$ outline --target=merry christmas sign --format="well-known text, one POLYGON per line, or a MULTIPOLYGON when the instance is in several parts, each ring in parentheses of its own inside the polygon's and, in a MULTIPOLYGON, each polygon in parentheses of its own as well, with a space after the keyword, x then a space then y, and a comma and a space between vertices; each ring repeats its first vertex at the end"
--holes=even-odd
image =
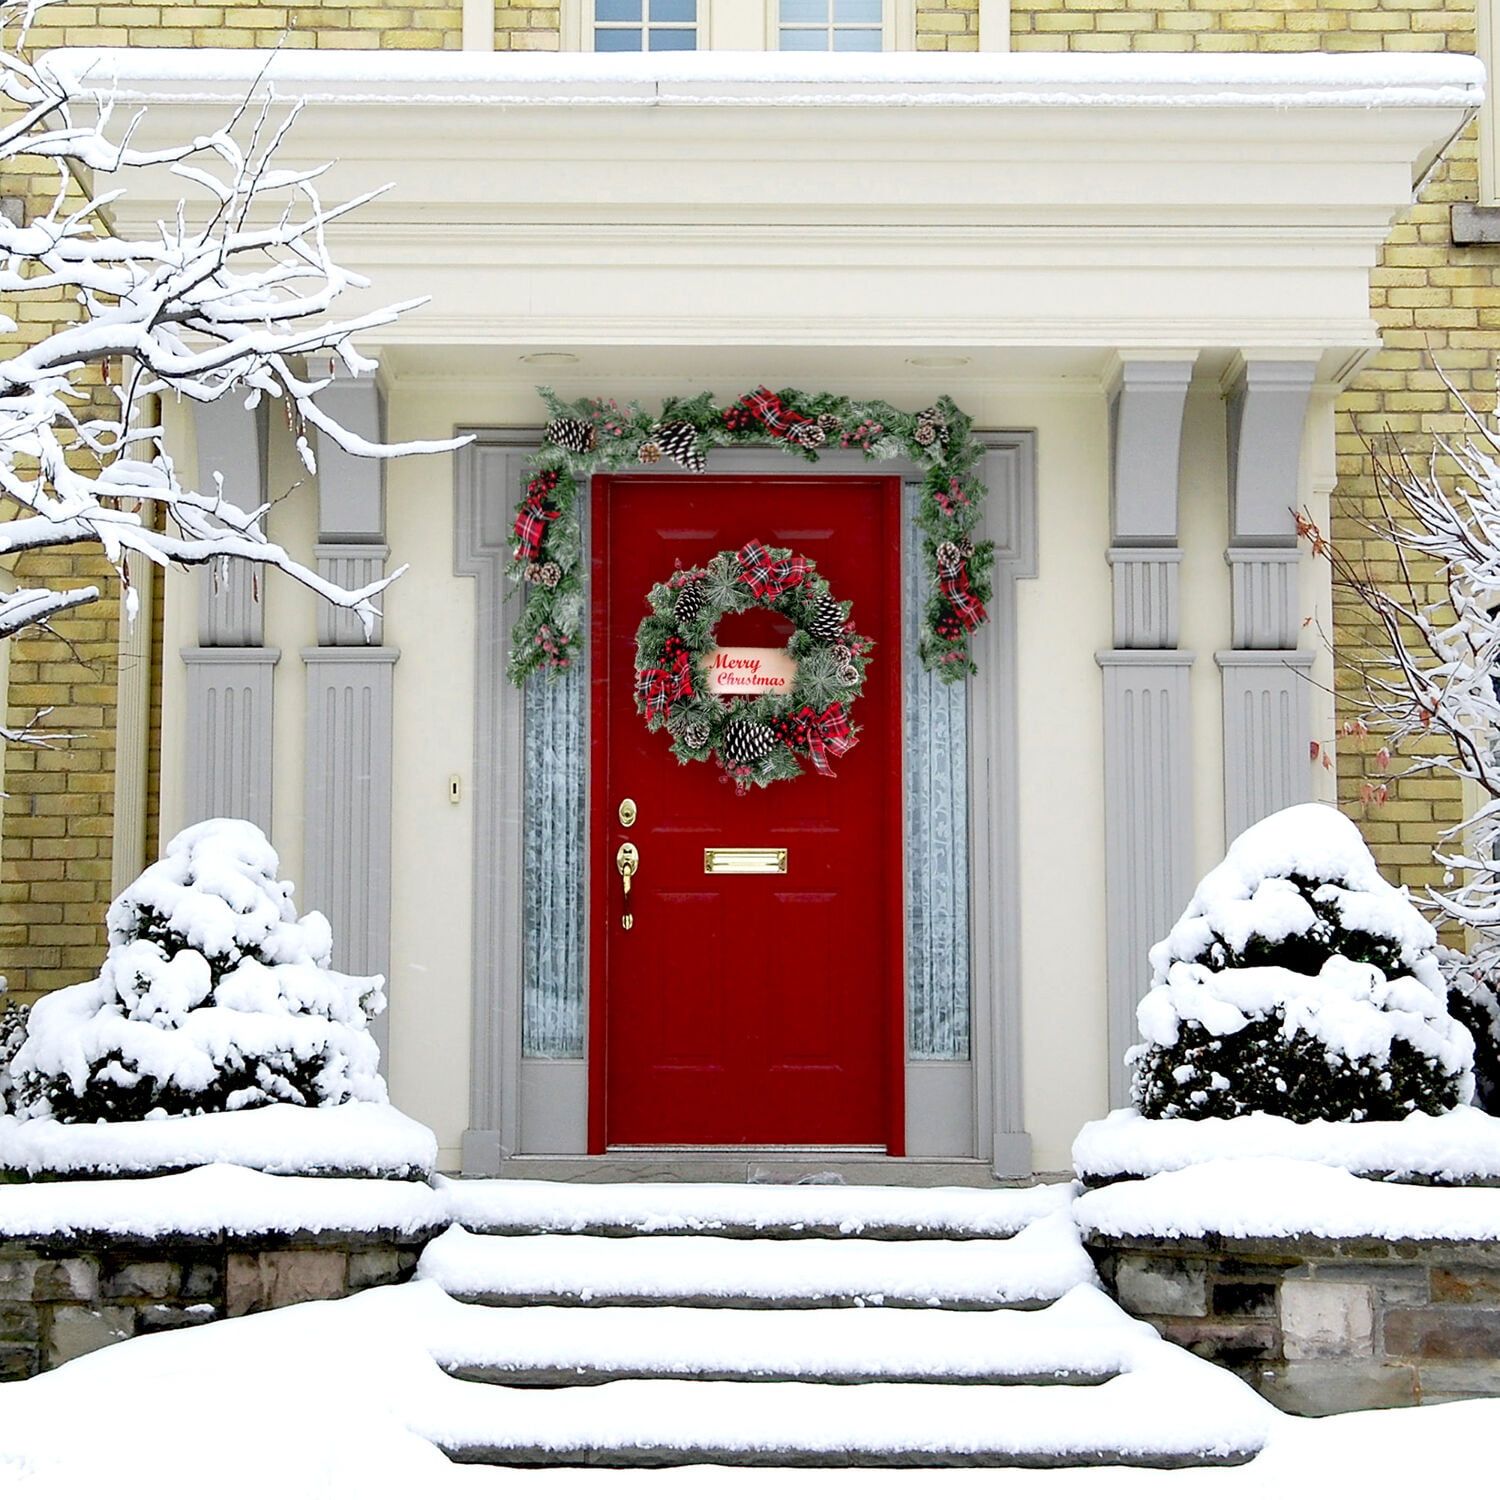
POLYGON ((796 662, 787 650, 777 648, 734 647, 717 648, 703 654, 699 661, 710 693, 718 696, 775 694, 784 695, 791 691, 797 672, 796 662))

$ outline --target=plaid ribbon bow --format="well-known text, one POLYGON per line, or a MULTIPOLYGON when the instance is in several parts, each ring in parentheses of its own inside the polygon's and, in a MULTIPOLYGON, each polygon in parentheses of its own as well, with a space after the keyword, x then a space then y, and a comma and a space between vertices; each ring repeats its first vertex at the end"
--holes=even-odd
POLYGON ((771 600, 790 588, 798 586, 805 581, 809 566, 807 558, 795 554, 780 560, 774 558, 770 550, 755 539, 742 547, 735 556, 740 568, 740 580, 748 585, 757 600, 771 600))
POLYGON ((819 774, 830 776, 835 774, 828 765, 827 755, 842 756, 856 744, 857 735, 847 720, 842 703, 834 702, 818 715, 809 707, 803 707, 796 718, 806 726, 808 754, 819 774))
POLYGON ((547 525, 559 517, 560 511, 548 508, 544 497, 528 497, 521 505, 514 524, 514 533, 518 540, 515 550, 516 557, 529 561, 537 560, 540 553, 547 525))
POLYGON ((972 633, 987 617, 984 605, 970 589, 966 566, 961 566, 953 576, 942 575, 939 580, 941 590, 966 629, 972 633))
POLYGON ((643 669, 637 676, 636 690, 645 709, 648 726, 658 712, 666 719, 677 702, 693 695, 690 658, 681 652, 673 664, 643 669))
POLYGON ((805 416, 785 406, 777 395, 768 388, 762 387, 743 398, 743 405, 749 409, 764 428, 774 436, 789 440, 794 429, 806 424, 808 420, 805 416))

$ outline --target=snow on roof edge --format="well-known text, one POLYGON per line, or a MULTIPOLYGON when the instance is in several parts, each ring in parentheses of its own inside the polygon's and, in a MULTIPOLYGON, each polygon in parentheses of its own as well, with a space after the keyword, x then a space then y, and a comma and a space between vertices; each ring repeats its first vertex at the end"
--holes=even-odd
POLYGON ((43 68, 74 84, 185 102, 236 97, 262 77, 277 89, 320 100, 534 105, 845 105, 1066 106, 1123 105, 1250 107, 1476 107, 1484 97, 1484 69, 1475 57, 1459 54, 1010 54, 704 52, 668 54, 386 52, 330 50, 108 48, 58 50, 45 55, 43 68))

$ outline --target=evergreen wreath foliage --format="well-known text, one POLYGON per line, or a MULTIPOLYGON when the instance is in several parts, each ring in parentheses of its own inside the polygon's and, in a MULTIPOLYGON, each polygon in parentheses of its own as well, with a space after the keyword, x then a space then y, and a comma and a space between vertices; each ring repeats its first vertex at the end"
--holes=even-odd
POLYGON ((738 551, 724 550, 703 566, 681 570, 648 592, 649 609, 637 631, 637 706, 652 730, 666 729, 679 762, 716 760, 742 789, 797 777, 806 759, 822 774, 833 774, 826 760, 841 756, 857 742, 859 728, 845 716, 844 708, 861 694, 874 642, 855 631, 848 601, 836 601, 812 561, 783 548, 764 548, 752 541, 738 551), (786 648, 798 667, 789 693, 723 697, 710 692, 700 659, 716 647, 715 634, 722 616, 761 606, 783 615, 794 627, 786 648), (759 596, 746 578, 747 560, 757 557, 795 581, 759 596), (824 641, 830 601, 842 622, 836 637, 824 641), (683 608, 683 599, 702 602, 695 608, 683 608))
POLYGON ((539 388, 549 414, 546 435, 528 470, 526 494, 516 513, 514 558, 507 574, 518 583, 531 585, 513 634, 508 676, 518 686, 538 670, 567 671, 573 666, 584 641, 583 539, 577 501, 594 473, 665 461, 702 473, 710 449, 740 446, 775 447, 816 463, 823 448, 862 452, 871 461, 909 460, 922 468, 921 497, 916 519, 931 587, 917 642, 922 662, 947 682, 974 673, 969 636, 983 621, 992 590, 993 542, 973 540, 985 491, 980 472, 984 449, 972 436, 970 419, 946 396, 922 412, 909 413, 883 402, 787 389, 775 392, 761 388, 722 408, 709 393, 667 400, 658 415, 610 400, 562 401, 548 388, 539 388))

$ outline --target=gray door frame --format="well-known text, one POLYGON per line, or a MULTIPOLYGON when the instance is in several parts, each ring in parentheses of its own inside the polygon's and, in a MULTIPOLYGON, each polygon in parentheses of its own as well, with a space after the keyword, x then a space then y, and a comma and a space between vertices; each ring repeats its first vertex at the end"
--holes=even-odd
MULTIPOLYGON (((521 1045, 523 696, 504 676, 510 633, 519 612, 519 595, 505 575, 513 543, 511 525, 524 471, 542 436, 535 428, 467 428, 475 440, 455 455, 455 575, 476 579, 473 911, 469 1120, 461 1148, 464 1174, 499 1175, 508 1159, 587 1159, 588 1060, 523 1058, 521 1045)), ((980 533, 997 546, 989 623, 975 640, 976 674, 969 694, 972 993, 971 1057, 966 1061, 908 1061, 906 1069, 908 1157, 987 1161, 997 1178, 1024 1177, 1031 1169, 1030 1140, 1025 1131, 1021 1072, 1020 889, 1016 585, 1037 575, 1036 442, 1033 431, 993 430, 975 433, 985 447, 986 515, 980 533)), ((710 453, 709 474, 809 474, 806 461, 780 451, 737 448, 710 453)), ((888 473, 918 483, 922 471, 904 462, 872 464, 859 454, 829 453, 812 473, 888 473)))

